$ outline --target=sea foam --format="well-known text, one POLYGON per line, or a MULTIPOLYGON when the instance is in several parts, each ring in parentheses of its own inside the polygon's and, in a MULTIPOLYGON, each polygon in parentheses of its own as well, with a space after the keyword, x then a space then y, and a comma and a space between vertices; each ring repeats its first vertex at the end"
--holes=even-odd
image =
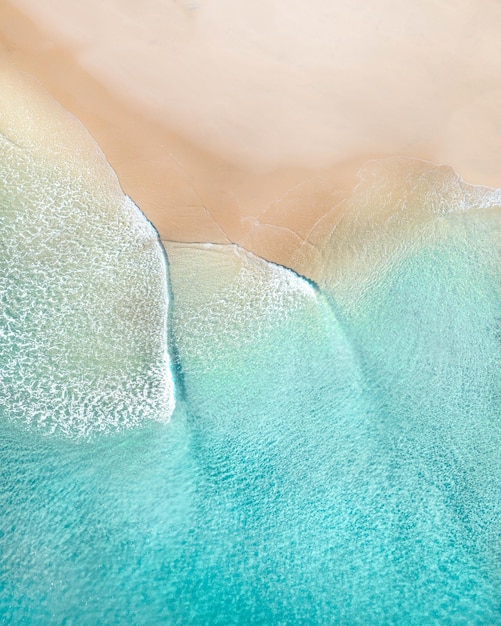
POLYGON ((20 78, 6 74, 2 82, 0 126, 0 391, 5 415, 48 432, 74 436, 125 428, 148 419, 168 421, 174 406, 174 389, 167 346, 167 316, 168 304, 165 255, 154 229, 131 200, 122 193, 114 174, 101 152, 79 122, 38 90, 33 97, 20 78))

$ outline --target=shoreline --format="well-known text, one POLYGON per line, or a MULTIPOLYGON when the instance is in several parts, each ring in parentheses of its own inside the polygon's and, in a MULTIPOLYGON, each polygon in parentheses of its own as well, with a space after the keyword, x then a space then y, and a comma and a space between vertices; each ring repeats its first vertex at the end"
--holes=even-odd
MULTIPOLYGON (((183 134, 182 126, 166 114, 162 120, 148 108, 118 92, 115 85, 107 84, 84 68, 77 58, 78 48, 70 45, 70 35, 64 42, 56 27, 50 32, 40 19, 27 16, 26 1, 22 10, 9 1, 0 6, 0 53, 21 70, 34 76, 52 96, 81 121, 101 148, 117 175, 124 193, 132 198, 158 231, 161 239, 189 242, 235 243, 263 258, 303 273, 305 269, 296 267, 294 259, 302 242, 328 214, 334 221, 339 218, 342 203, 350 195, 358 181, 357 173, 367 161, 379 158, 402 156, 436 163, 442 161, 438 135, 434 145, 422 141, 400 146, 401 150, 360 151, 355 156, 347 150, 344 159, 333 159, 330 165, 309 167, 287 164, 275 158, 275 166, 259 164, 259 154, 253 157, 255 166, 245 165, 237 158, 231 159, 215 152, 199 131, 197 143, 183 134)), ((501 187, 501 170, 493 177, 486 170, 483 177, 458 166, 451 158, 448 162, 468 183, 501 187)), ((118 55, 124 42, 118 38, 115 45, 118 55)), ((183 13, 178 24, 184 24, 187 18, 183 13)), ((496 169, 494 159, 490 169, 496 169)), ((157 64, 162 61, 157 53, 157 64)))

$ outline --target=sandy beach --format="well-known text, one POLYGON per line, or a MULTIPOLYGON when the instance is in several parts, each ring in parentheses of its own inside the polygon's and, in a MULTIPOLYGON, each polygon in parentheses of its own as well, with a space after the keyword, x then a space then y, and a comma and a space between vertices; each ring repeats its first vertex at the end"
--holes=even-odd
POLYGON ((327 228, 339 218, 344 199, 356 183, 358 168, 370 158, 400 155, 452 165, 467 182, 501 187, 501 46, 498 35, 501 25, 501 7, 491 0, 475 4, 465 0, 452 5, 430 1, 419 7, 395 6, 388 0, 373 8, 357 6, 350 2, 302 4, 205 2, 123 3, 114 0, 105 4, 51 0, 42 4, 27 0, 18 0, 0 5, 0 49, 3 57, 38 79, 41 85, 89 129, 119 177, 121 186, 153 222, 164 240, 226 243, 235 242, 266 259, 294 267, 298 246, 312 249, 321 244, 322 230, 314 227, 322 219, 327 228))

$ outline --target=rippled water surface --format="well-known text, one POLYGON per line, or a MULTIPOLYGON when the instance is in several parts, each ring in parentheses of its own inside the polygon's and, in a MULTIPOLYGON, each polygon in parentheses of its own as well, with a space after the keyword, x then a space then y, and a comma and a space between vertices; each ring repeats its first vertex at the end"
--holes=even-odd
POLYGON ((307 280, 289 270, 266 262, 235 246, 167 243, 168 265, 151 228, 131 204, 95 207, 77 189, 73 195, 33 194, 40 180, 12 184, 19 165, 3 169, 7 183, 1 189, 1 299, 0 614, 5 623, 62 624, 501 624, 501 503, 499 197, 495 191, 465 186, 450 170, 397 161, 384 171, 375 163, 367 169, 340 223, 334 228, 307 280))

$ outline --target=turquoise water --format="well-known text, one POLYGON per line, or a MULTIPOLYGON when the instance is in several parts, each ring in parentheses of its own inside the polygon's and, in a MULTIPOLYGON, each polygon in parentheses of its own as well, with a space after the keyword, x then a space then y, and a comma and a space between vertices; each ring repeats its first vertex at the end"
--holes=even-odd
MULTIPOLYGON (((421 191, 408 207, 399 195, 397 213, 385 204, 387 215, 362 229, 368 238, 354 237, 346 219, 326 245, 323 265, 315 283, 233 246, 167 244, 168 267, 158 244, 124 243, 136 227, 150 237, 138 213, 104 239, 78 221, 78 238, 92 240, 111 275, 120 277, 94 289, 92 310, 102 311, 110 349, 90 350, 96 363, 81 370, 77 348, 66 363, 55 357, 48 371, 44 366, 46 355, 74 349, 74 341, 54 332, 58 323, 80 329, 86 346, 102 339, 102 326, 90 324, 87 306, 95 278, 68 296, 63 286, 46 306, 56 280, 75 285, 74 266, 60 257, 56 272, 42 274, 30 240, 19 258, 19 220, 9 228, 13 196, 4 188, 2 240, 3 285, 2 390, 0 445, 0 614, 4 623, 53 624, 501 624, 501 496, 499 211, 484 189, 451 196, 439 180, 412 178, 421 191), (81 404, 65 404, 65 384, 49 387, 53 376, 72 385, 79 375, 86 393, 81 404), (159 383, 150 384, 152 370, 169 382, 172 370, 177 405, 169 420, 173 390, 167 399, 159 383), (27 303, 53 320, 38 332, 25 320, 27 303), (142 337, 161 332, 163 318, 168 320, 168 342, 155 334, 157 348, 145 349, 142 337), (133 302, 154 301, 158 304, 124 319, 130 297, 133 302), (135 372, 132 383, 106 377, 108 372, 135 372), (27 419, 22 404, 39 411, 39 419, 27 419), (134 252, 129 270, 121 274, 128 251, 134 252), (35 340, 44 342, 41 361, 35 340), (42 390, 32 387, 38 374, 42 390)), ((55 255, 43 223, 40 237, 53 266, 55 255)), ((85 245, 77 274, 85 279, 96 266, 84 264, 85 245)), ((379 186, 373 202, 364 195, 372 216, 384 193, 379 186)), ((100 225, 120 221, 121 205, 111 219, 105 213, 100 225)), ((355 211, 356 232, 363 221, 355 211)))

